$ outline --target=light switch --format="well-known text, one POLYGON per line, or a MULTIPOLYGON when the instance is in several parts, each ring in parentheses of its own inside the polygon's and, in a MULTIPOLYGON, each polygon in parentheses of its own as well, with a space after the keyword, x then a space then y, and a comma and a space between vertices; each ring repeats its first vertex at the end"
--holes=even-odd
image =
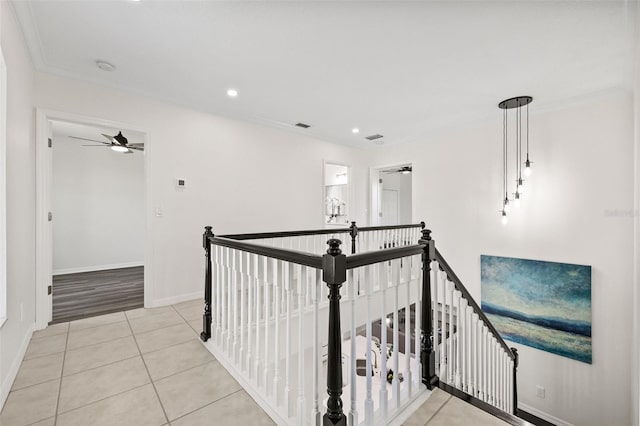
POLYGON ((177 180, 176 178, 176 188, 182 189, 183 188, 186 186, 186 182, 185 179, 178 178, 177 180))

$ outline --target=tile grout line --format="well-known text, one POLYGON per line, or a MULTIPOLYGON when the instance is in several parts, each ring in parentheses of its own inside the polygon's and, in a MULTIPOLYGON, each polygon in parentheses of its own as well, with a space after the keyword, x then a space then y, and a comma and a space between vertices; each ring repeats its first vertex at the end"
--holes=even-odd
POLYGON ((66 336, 65 347, 63 354, 62 368, 60 374, 60 380, 56 404, 54 422, 54 426, 57 426, 58 417, 59 405, 61 394, 61 390, 62 386, 65 363, 68 344, 70 333, 70 325, 66 336))
POLYGON ((115 397, 137 389, 141 388, 150 384, 151 383, 145 383, 141 385, 138 385, 130 389, 125 390, 96 400, 77 407, 72 408, 63 412, 60 412, 59 415, 64 415, 68 413, 82 409, 98 403, 113 397, 115 397))
POLYGON ((429 417, 424 426, 427 426, 436 416, 444 407, 446 405, 449 403, 452 397, 450 394, 448 397, 442 405, 429 417))
POLYGON ((138 350, 140 358, 144 366, 149 379, 157 398, 166 420, 167 424, 170 424, 169 419, 164 406, 158 392, 154 382, 151 376, 147 365, 145 361, 139 346, 131 325, 127 316, 127 323, 130 329, 133 336, 134 341, 138 350))
POLYGON ((197 408, 174 419, 171 421, 176 421, 196 412, 202 409, 212 405, 220 401, 229 397, 242 391, 245 389, 241 387, 241 388, 228 394, 217 399, 201 407, 197 408))

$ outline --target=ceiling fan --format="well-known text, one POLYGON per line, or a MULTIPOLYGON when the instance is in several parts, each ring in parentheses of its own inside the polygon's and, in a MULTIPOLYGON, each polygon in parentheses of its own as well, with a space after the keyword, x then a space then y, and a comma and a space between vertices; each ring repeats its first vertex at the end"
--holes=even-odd
POLYGON ((128 139, 122 135, 121 130, 117 135, 113 136, 102 134, 109 142, 105 142, 97 140, 80 137, 70 136, 70 138, 95 142, 102 145, 81 145, 84 146, 90 146, 109 147, 114 151, 123 153, 130 154, 134 152, 134 150, 140 151, 144 151, 144 143, 138 143, 132 144, 128 143, 128 139))
POLYGON ((412 172, 412 166, 404 166, 397 169, 383 170, 383 172, 388 173, 396 173, 407 174, 412 172))

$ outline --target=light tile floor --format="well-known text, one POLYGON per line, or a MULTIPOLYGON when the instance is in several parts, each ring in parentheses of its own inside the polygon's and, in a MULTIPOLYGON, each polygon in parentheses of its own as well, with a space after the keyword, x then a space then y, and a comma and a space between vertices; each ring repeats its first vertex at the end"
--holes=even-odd
MULTIPOLYGON (((201 426, 218 424, 252 426, 273 425, 272 421, 208 351, 199 343, 203 302, 196 300, 160 308, 132 310, 53 325, 34 333, 23 362, 0 416, 0 426, 201 426)), ((405 424, 409 426, 440 425, 505 425, 502 421, 437 389, 405 424)))
POLYGON ((231 425, 274 425, 270 419, 199 341, 203 304, 199 299, 166 307, 151 309, 139 309, 100 316, 54 325, 34 334, 16 379, 0 416, 0 426, 160 426, 164 425, 185 426, 220 424, 231 425))

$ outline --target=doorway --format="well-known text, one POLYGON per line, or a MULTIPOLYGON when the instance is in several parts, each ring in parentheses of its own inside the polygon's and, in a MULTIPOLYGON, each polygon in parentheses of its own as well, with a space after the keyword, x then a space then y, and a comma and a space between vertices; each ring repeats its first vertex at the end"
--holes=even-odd
POLYGON ((372 168, 370 172, 371 178, 371 204, 370 208, 371 214, 371 222, 372 226, 387 226, 404 224, 408 224, 412 222, 412 167, 411 163, 404 163, 397 165, 387 166, 372 168))
POLYGON ((37 143, 36 152, 37 173, 36 294, 36 328, 41 329, 52 323, 64 322, 144 306, 149 297, 147 272, 149 265, 148 197, 148 149, 145 132, 125 124, 64 113, 38 110, 36 120, 37 143), (124 150, 113 146, 121 143, 133 148, 124 150), (124 142, 116 137, 120 131, 125 138, 124 142))

